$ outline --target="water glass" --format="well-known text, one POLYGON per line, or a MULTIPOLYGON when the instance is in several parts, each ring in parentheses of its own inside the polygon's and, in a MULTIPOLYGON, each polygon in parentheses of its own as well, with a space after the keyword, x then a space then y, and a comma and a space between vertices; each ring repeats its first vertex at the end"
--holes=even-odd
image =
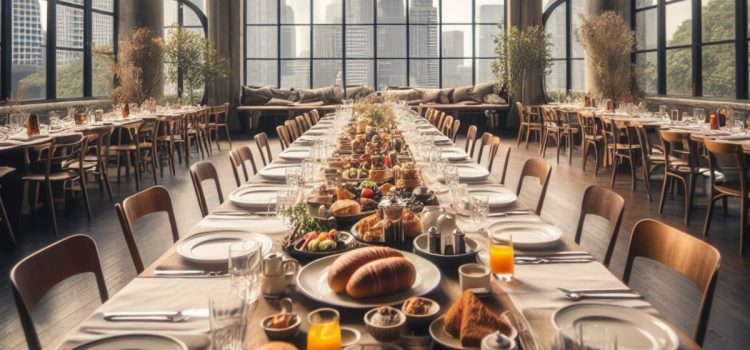
MULTIPOLYGON (((298 191, 294 189, 288 188, 277 192, 275 200, 275 213, 277 218, 282 219, 286 224, 287 217, 285 214, 286 211, 291 208, 296 204, 296 200, 298 195, 298 191)), ((269 210, 270 213, 270 207, 269 210)))
POLYGON ((293 188, 298 188, 301 184, 302 171, 301 167, 289 167, 285 169, 285 173, 286 185, 293 188))
POLYGON ((557 330, 553 338, 552 350, 617 350, 617 338, 616 334, 605 327, 601 325, 589 322, 579 322, 573 326, 565 327, 557 330))
POLYGON ((486 195, 470 195, 470 219, 473 225, 477 231, 482 231, 486 225, 489 208, 489 197, 486 195))
POLYGON ((258 277, 260 270, 262 250, 261 244, 255 240, 243 240, 229 245, 228 271, 230 276, 230 283, 236 294, 250 300, 257 299, 260 290, 259 286, 258 277))
POLYGON ((209 296, 209 318, 211 333, 211 349, 216 350, 243 350, 246 333, 248 316, 250 312, 251 302, 231 290, 221 289, 223 290, 212 292, 209 296))
POLYGON ((452 199, 452 204, 456 210, 465 209, 464 207, 463 200, 468 197, 468 184, 463 184, 456 183, 452 186, 450 186, 451 195, 452 199))
POLYGON ((701 108, 697 108, 693 110, 693 116, 696 122, 704 123, 707 122, 706 119, 706 114, 705 109, 701 108))
POLYGON ((310 184, 314 182, 315 178, 316 169, 317 167, 315 161, 310 159, 303 160, 299 169, 300 173, 299 184, 301 186, 310 184))
POLYGON ((446 165, 443 169, 443 177, 445 184, 451 188, 459 183, 459 178, 458 167, 451 165, 446 165))

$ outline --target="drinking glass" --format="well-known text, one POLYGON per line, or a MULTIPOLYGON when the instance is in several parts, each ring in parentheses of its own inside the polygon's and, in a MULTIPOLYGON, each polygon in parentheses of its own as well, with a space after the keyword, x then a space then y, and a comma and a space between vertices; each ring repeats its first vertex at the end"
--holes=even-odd
POLYGON ((309 329, 308 327, 307 350, 337 350, 341 349, 341 332, 339 322, 339 312, 330 308, 321 308, 312 312, 308 315, 309 329))
POLYGON ((457 167, 453 165, 446 165, 443 169, 443 178, 445 182, 445 184, 451 188, 459 183, 458 167, 457 167))
POLYGON ((470 218, 475 230, 482 231, 486 225, 489 208, 489 197, 486 195, 471 195, 470 200, 470 218))
POLYGON ((306 159, 302 161, 301 165, 298 169, 300 172, 299 185, 301 186, 308 185, 313 183, 315 179, 316 165, 315 161, 311 159, 306 159))
POLYGON ((243 240, 232 244, 229 247, 228 272, 229 272, 231 285, 237 294, 249 300, 257 299, 260 290, 259 286, 258 277, 260 270, 261 254, 261 244, 255 240, 243 240))
POLYGON ((706 114, 705 109, 701 108, 697 108, 693 110, 693 116, 696 122, 705 123, 706 121, 706 114))
MULTIPOLYGON (((275 211, 276 217, 282 220, 286 225, 288 219, 285 213, 288 209, 294 206, 296 202, 298 192, 295 190, 290 188, 278 191, 275 200, 275 211)), ((271 212, 270 205, 269 206, 269 212, 271 212)))
POLYGON ((250 301, 231 290, 223 289, 211 293, 209 296, 209 318, 211 333, 211 349, 216 350, 243 350, 246 333, 250 305, 250 301))
POLYGON ((451 195, 452 199, 452 203, 454 207, 454 209, 459 210, 463 209, 467 209, 469 208, 464 208, 463 199, 468 197, 468 184, 463 184, 456 183, 452 186, 450 186, 451 195))
POLYGON ((285 169, 285 175, 286 185, 296 189, 301 183, 301 179, 302 171, 301 167, 289 167, 285 169))
POLYGON ((496 232, 491 235, 490 240, 490 247, 489 251, 490 255, 490 270, 499 278, 505 280, 512 280, 514 273, 514 250, 512 238, 512 235, 503 235, 502 232, 496 232))
POLYGON ((617 350, 617 338, 615 333, 600 325, 588 322, 579 322, 574 326, 564 327, 557 330, 553 338, 552 350, 617 350))

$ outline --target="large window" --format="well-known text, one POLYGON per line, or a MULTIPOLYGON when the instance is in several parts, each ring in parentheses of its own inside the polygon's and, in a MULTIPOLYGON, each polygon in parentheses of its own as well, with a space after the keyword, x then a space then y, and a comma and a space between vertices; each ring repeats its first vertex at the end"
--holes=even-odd
MULTIPOLYGON (((208 33, 207 18, 205 14, 206 0, 164 0, 164 14, 163 21, 165 26, 164 31, 164 40, 168 41, 171 35, 175 29, 180 28, 195 32, 207 37, 208 33)), ((181 77, 178 72, 178 78, 176 83, 165 81, 164 90, 164 96, 182 96, 183 89, 181 77)))
POLYGON ((641 86, 646 93, 685 96, 702 96, 724 98, 747 98, 748 70, 747 56, 748 48, 747 3, 743 0, 634 0, 634 26, 637 37, 637 45, 634 57, 636 65, 640 67, 641 79, 641 86))
POLYGON ((543 16, 543 24, 546 32, 551 38, 552 44, 551 53, 552 57, 551 68, 545 80, 545 90, 549 93, 558 93, 570 91, 579 92, 584 91, 584 73, 585 67, 584 52, 576 37, 576 32, 581 20, 579 16, 588 14, 587 5, 587 0, 543 0, 544 11, 543 16))
POLYGON ((113 83, 109 69, 116 52, 116 17, 117 0, 3 0, 2 5, 2 52, 2 98, 14 97, 25 100, 61 99, 104 96, 111 91, 113 83))
POLYGON ((298 87, 302 88, 338 85, 401 86, 450 87, 493 81, 490 63, 495 58, 493 36, 499 31, 497 24, 505 21, 505 0, 245 0, 245 84, 258 86, 298 87))

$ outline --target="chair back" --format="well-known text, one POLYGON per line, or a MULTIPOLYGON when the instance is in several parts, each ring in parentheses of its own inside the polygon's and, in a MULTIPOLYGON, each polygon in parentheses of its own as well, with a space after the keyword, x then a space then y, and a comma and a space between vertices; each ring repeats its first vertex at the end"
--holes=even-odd
POLYGON ((478 129, 475 125, 470 125, 467 130, 465 149, 465 152, 472 158, 473 158, 476 141, 478 129))
POLYGON ((665 157, 665 166, 668 171, 680 166, 686 166, 690 168, 692 172, 696 172, 699 165, 699 158, 696 142, 690 139, 690 133, 686 132, 679 132, 664 130, 659 130, 665 157), (684 163, 679 164, 674 161, 680 160, 684 163))
POLYGON ((556 129, 560 126, 560 122, 557 110, 555 108, 547 107, 541 107, 540 109, 545 127, 551 129, 556 129))
POLYGON ((460 129, 461 122, 459 119, 455 119, 453 123, 452 129, 450 135, 448 135, 454 143, 455 143, 457 136, 458 133, 460 129))
POLYGON ((523 123, 529 123, 528 112, 520 101, 516 101, 516 108, 519 114, 519 118, 522 124, 523 123))
POLYGON ((489 146, 488 157, 488 161, 487 168, 490 173, 492 172, 492 168, 494 163, 494 159, 495 159, 499 149, 501 141, 500 138, 495 136, 492 139, 489 146))
POLYGON ((201 212, 204 217, 208 215, 210 211, 208 208, 205 193, 203 186, 203 182, 207 180, 212 180, 215 184, 220 204, 224 201, 219 179, 218 174, 212 163, 205 161, 201 161, 190 166, 190 172, 191 178, 201 212))
POLYGON ((249 175, 247 169, 246 162, 249 161, 252 167, 253 174, 257 173, 256 163, 255 163, 253 154, 251 150, 248 146, 240 146, 242 147, 233 148, 229 153, 230 161, 237 186, 241 185, 243 181, 241 181, 238 170, 240 167, 244 176, 244 182, 249 181, 249 175))
POLYGON ((114 207, 121 225, 124 236, 137 272, 139 275, 144 269, 144 265, 134 238, 133 226, 135 222, 144 216, 154 213, 166 212, 169 220, 171 229, 173 242, 179 241, 179 234, 174 214, 173 206, 169 192, 164 186, 153 186, 126 198, 121 204, 117 203, 114 207))
POLYGON ((494 136, 493 134, 489 132, 485 132, 482 136, 480 143, 480 147, 478 151, 476 160, 478 164, 482 164, 483 157, 485 147, 489 147, 491 144, 494 136))
POLYGON ((301 134, 297 128, 297 125, 295 121, 291 120, 288 120, 284 122, 284 124, 290 136, 290 141, 293 141, 300 137, 301 134))
POLYGON ((228 102, 223 104, 222 105, 213 107, 213 122, 218 125, 225 125, 227 124, 227 120, 229 109, 229 104, 228 102))
POLYGON ((289 135, 285 126, 281 125, 280 125, 276 127, 277 136, 279 139, 280 144, 281 148, 282 151, 286 149, 290 144, 291 142, 289 138, 289 135))
POLYGON ((703 143, 708 156, 710 173, 709 174, 710 182, 713 188, 719 184, 719 180, 717 178, 717 174, 721 172, 726 176, 729 171, 735 172, 736 176, 739 180, 739 187, 722 184, 722 187, 730 189, 739 193, 747 193, 750 180, 748 176, 746 163, 742 145, 723 142, 709 139, 705 139, 703 143), (721 167, 722 163, 727 163, 728 158, 733 158, 733 165, 721 167), (723 162, 718 158, 722 158, 723 162))
POLYGON ((313 125, 317 124, 320 120, 320 115, 318 110, 316 109, 314 109, 309 112, 309 114, 313 122, 312 126, 313 125))
POLYGON ((272 154, 268 138, 265 132, 260 132, 254 136, 255 141, 260 153, 263 164, 265 166, 273 161, 272 154), (264 152, 264 147, 265 149, 265 155, 264 152))
POLYGON ((512 148, 511 147, 507 147, 503 164, 503 168, 499 182, 500 184, 504 185, 509 164, 509 161, 512 148))
POLYGON ((454 118, 453 116, 448 115, 443 122, 443 126, 440 130, 445 136, 450 137, 451 137, 454 118))
POLYGON ((526 177, 533 177, 537 179, 542 187, 537 203, 535 211, 536 215, 540 215, 546 194, 546 192, 549 182, 552 169, 550 165, 543 159, 535 157, 534 158, 530 158, 525 162, 519 179, 516 194, 521 195, 522 186, 526 177))
POLYGON ((309 129, 309 125, 307 125, 307 123, 303 115, 297 115, 295 118, 295 122, 296 122, 298 126, 301 131, 301 133, 303 133, 309 129))
POLYGON ((601 135, 601 128, 599 119, 595 115, 587 113, 578 113, 578 119, 581 130, 583 139, 590 138, 594 138, 597 136, 601 135))
POLYGON ((701 292, 701 299, 698 309, 698 319, 694 328, 693 337, 697 344, 702 345, 706 331, 721 258, 719 252, 713 247, 707 243, 675 228, 652 219, 643 219, 634 226, 630 243, 623 279, 624 283, 629 284, 635 258, 639 257, 649 259, 660 263, 678 272, 693 282, 701 292))
POLYGON ((435 125, 438 130, 443 130, 444 125, 446 117, 446 113, 441 111, 439 113, 438 111, 438 116, 436 120, 436 124, 435 125))
POLYGON ((317 123, 315 123, 310 115, 310 113, 306 112, 304 113, 303 114, 304 120, 308 127, 308 129, 315 125, 317 123))
POLYGON ((48 291, 59 283, 70 277, 83 273, 93 273, 96 280, 101 301, 106 302, 109 298, 96 244, 91 237, 80 234, 64 238, 52 244, 33 253, 16 264, 10 272, 12 290, 21 323, 29 349, 41 349, 41 345, 31 316, 31 312, 48 291))
POLYGON ((588 187, 584 193, 581 210, 575 237, 575 242, 580 243, 584 224, 586 216, 590 214, 599 216, 609 221, 610 227, 610 237, 603 261, 605 266, 609 266, 616 243, 624 211, 624 199, 617 193, 609 189, 599 186, 593 185, 588 187))

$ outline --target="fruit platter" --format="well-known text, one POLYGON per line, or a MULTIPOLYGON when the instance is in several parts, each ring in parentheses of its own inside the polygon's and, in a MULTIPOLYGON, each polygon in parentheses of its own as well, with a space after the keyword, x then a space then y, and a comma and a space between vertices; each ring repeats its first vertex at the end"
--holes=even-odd
POLYGON ((356 243, 353 237, 349 232, 331 229, 327 231, 310 231, 299 238, 292 243, 292 249, 287 250, 289 254, 298 259, 305 260, 309 260, 316 259, 321 257, 340 253, 349 249, 356 243))

